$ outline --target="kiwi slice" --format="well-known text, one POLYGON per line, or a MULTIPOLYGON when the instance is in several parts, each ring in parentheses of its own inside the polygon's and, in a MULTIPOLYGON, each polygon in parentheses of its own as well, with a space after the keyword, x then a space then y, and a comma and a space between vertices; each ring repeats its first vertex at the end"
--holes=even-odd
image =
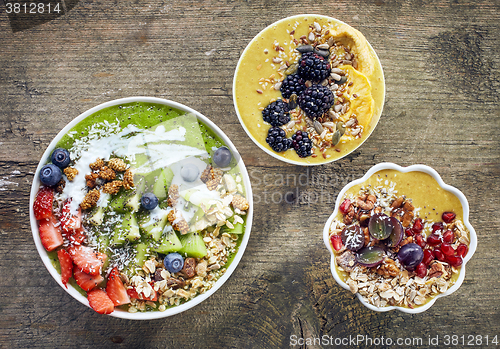
POLYGON ((182 244, 182 248, 178 252, 183 255, 190 257, 199 258, 203 258, 207 253, 206 247, 202 237, 199 232, 193 232, 180 236, 180 241, 182 244))
POLYGON ((141 237, 137 220, 134 213, 128 212, 124 214, 122 220, 122 224, 117 225, 114 230, 113 235, 113 245, 122 245, 128 240, 132 242, 137 240, 141 237))
POLYGON ((221 231, 229 234, 243 234, 244 232, 244 224, 242 223, 236 223, 235 225, 234 223, 234 228, 230 229, 226 226, 224 226, 221 231))
POLYGON ((177 235, 170 225, 166 225, 163 231, 159 245, 151 247, 153 251, 165 254, 172 252, 177 252, 182 248, 182 244, 177 235))
POLYGON ((167 214, 165 213, 159 218, 154 218, 147 214, 143 215, 139 220, 139 225, 141 233, 152 237, 155 241, 159 240, 162 234, 167 221, 167 214))

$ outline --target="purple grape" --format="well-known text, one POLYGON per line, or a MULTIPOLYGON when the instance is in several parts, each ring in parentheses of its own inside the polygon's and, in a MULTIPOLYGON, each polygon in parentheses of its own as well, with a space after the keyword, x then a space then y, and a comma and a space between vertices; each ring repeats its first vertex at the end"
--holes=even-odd
POLYGON ((398 245, 402 241, 404 234, 404 230, 401 223, 398 219, 394 217, 390 217, 390 220, 393 226, 392 232, 391 233, 388 239, 388 247, 394 247, 398 245))
POLYGON ((356 259, 358 263, 364 266, 368 267, 372 267, 376 266, 380 264, 384 261, 385 257, 385 250, 380 247, 374 246, 371 246, 360 249, 356 254, 356 259))
POLYGON ((357 251, 364 246, 364 234, 359 225, 350 225, 352 226, 345 227, 341 233, 341 237, 342 241, 346 248, 352 251, 357 251))
POLYGON ((393 229, 393 224, 389 216, 382 213, 377 213, 370 217, 368 225, 369 231, 372 237, 379 240, 383 240, 389 237, 393 229))
POLYGON ((230 163, 232 159, 232 155, 230 151, 227 147, 223 146, 222 146, 215 151, 213 155, 213 162, 219 167, 227 167, 230 163))
POLYGON ((418 266, 422 262, 424 255, 422 248, 418 245, 414 243, 408 243, 400 248, 397 256, 400 262, 409 269, 412 269, 418 266))

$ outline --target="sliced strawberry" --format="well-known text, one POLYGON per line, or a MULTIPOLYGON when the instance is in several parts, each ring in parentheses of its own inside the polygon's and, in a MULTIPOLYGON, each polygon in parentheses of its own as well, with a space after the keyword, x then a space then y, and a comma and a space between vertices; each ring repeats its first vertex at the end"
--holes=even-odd
POLYGON ((80 207, 78 210, 77 215, 73 215, 70 208, 71 200, 69 199, 64 202, 61 211, 61 215, 60 219, 62 231, 65 232, 71 233, 81 227, 82 216, 80 207))
POLYGON ((73 265, 73 263, 71 257, 66 250, 62 249, 61 249, 57 251, 57 252, 60 265, 62 282, 65 286, 67 289, 67 283, 72 275, 73 265))
POLYGON ((87 296, 90 307, 100 314, 111 314, 114 310, 114 305, 113 303, 104 290, 100 289, 95 289, 87 292, 87 296))
POLYGON ((130 299, 128 295, 124 285, 120 278, 120 274, 117 268, 118 267, 114 267, 111 272, 107 280, 106 288, 106 292, 111 300, 112 300, 115 306, 117 306, 130 303, 130 299))
POLYGON ((53 216, 49 218, 38 221, 39 232, 42 244, 47 251, 52 251, 63 244, 63 240, 61 232, 56 220, 53 216))
POLYGON ((48 187, 42 187, 39 191, 34 202, 33 207, 35 218, 38 220, 49 218, 52 216, 53 196, 54 192, 52 188, 48 187))
POLYGON ((104 281, 104 277, 100 275, 91 275, 87 274, 75 265, 73 271, 73 276, 76 282, 83 290, 88 291, 92 290, 94 288, 99 284, 104 281))
POLYGON ((80 245, 85 241, 86 237, 85 231, 84 230, 82 226, 80 229, 74 230, 68 238, 70 244, 75 245, 80 245))
POLYGON ((68 247, 68 251, 72 258, 75 265, 76 265, 84 272, 91 275, 100 275, 102 267, 107 258, 106 254, 97 252, 90 247, 78 245, 68 247))
POLYGON ((133 298, 141 300, 157 301, 158 298, 157 293, 157 292, 153 290, 153 298, 146 298, 142 293, 140 294, 134 289, 127 289, 127 293, 130 298, 133 298))

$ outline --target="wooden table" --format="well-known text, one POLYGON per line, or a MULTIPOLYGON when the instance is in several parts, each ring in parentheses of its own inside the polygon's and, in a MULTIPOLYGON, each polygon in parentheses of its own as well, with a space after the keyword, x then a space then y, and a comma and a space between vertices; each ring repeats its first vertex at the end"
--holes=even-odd
MULTIPOLYGON (((363 336, 371 338, 422 338, 424 344, 438 335, 443 348, 445 336, 480 336, 500 339, 500 232, 499 196, 500 168, 500 114, 499 103, 500 79, 500 6, 498 1, 429 1, 375 0, 295 2, 291 1, 88 1, 64 0, 67 13, 44 23, 11 23, 0 0, 0 162, 0 272, 0 347, 5 348, 72 347, 119 348, 277 348, 293 346, 293 338, 344 338, 363 336), (99 315, 74 300, 53 281, 38 256, 30 231, 28 204, 33 173, 46 146, 65 124, 87 109, 105 101, 135 95, 162 97, 189 105, 217 123, 239 149, 251 175, 256 205, 251 238, 243 259, 229 281, 207 301, 179 315, 156 321, 129 321, 99 315), (308 168, 289 165, 269 157, 251 142, 239 124, 232 103, 232 76, 241 51, 261 29, 280 18, 301 13, 316 13, 334 16, 362 31, 378 53, 385 71, 387 93, 382 120, 366 143, 348 157, 332 164, 308 168), (404 165, 422 163, 434 167, 446 182, 462 190, 470 203, 470 219, 479 236, 478 250, 468 265, 465 281, 456 293, 439 301, 424 314, 409 315, 398 312, 376 313, 365 308, 355 297, 335 283, 329 270, 329 254, 322 242, 322 226, 331 213, 337 193, 348 182, 363 175, 373 164, 388 161, 404 165), (302 181, 278 182, 285 173, 302 181), (293 203, 277 200, 289 192, 293 203)), ((294 347, 330 347, 321 343, 298 345, 294 347)), ((358 347, 351 342, 344 347, 358 347)))

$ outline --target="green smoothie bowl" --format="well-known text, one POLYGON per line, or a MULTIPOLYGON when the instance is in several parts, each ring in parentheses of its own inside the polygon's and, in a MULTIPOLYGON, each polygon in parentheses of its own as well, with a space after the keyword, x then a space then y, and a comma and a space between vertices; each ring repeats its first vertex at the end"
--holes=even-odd
POLYGON ((252 192, 248 173, 236 149, 227 136, 205 116, 179 103, 152 97, 130 97, 103 103, 81 114, 60 131, 45 151, 35 173, 30 196, 30 219, 34 242, 42 260, 52 277, 74 298, 99 313, 121 318, 143 320, 161 318, 182 312, 202 302, 222 286, 235 269, 243 254, 249 239, 253 213, 252 192))

